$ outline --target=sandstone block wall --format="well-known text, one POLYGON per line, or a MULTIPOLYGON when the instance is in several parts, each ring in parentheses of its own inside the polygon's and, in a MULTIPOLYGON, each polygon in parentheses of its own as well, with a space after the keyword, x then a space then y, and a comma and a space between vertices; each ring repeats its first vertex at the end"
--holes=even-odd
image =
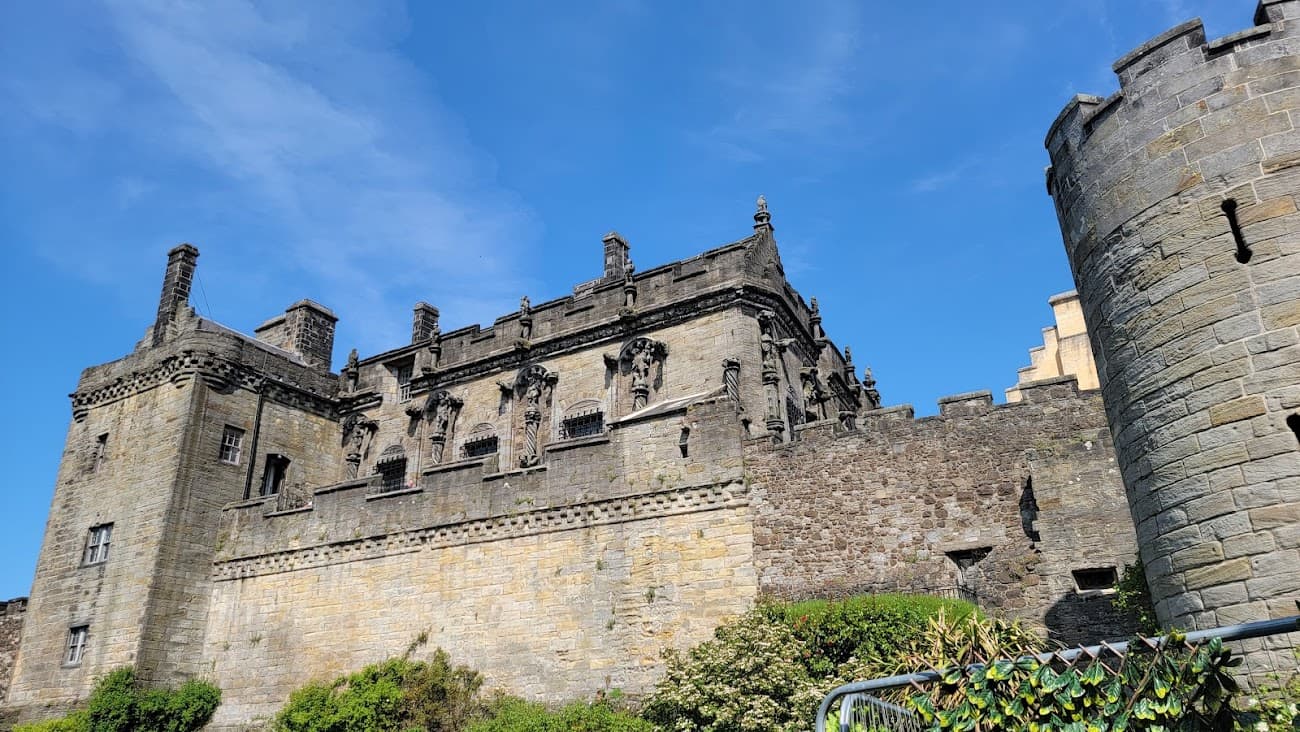
POLYGON ((1208 43, 1199 20, 1175 27, 1115 62, 1121 90, 1107 99, 1076 96, 1050 129, 1046 142, 1053 162, 1048 179, 1097 359, 1105 402, 1158 615, 1163 623, 1196 629, 1293 614, 1300 584, 1300 268, 1300 1, 1266 0, 1258 5, 1254 27, 1208 43))
POLYGON ((456 661, 482 670, 490 684, 532 698, 559 702, 614 686, 634 693, 647 691, 660 670, 660 652, 667 647, 685 648, 707 638, 719 621, 749 609, 757 592, 746 491, 740 482, 580 504, 566 509, 519 510, 507 516, 397 532, 349 545, 321 546, 258 568, 236 568, 215 585, 204 660, 226 697, 213 726, 219 729, 274 715, 294 688, 312 679, 325 679, 401 653, 420 633, 428 633, 429 647, 445 647, 456 661))
POLYGON ((4 702, 11 679, 13 668, 20 642, 21 632, 27 604, 27 598, 17 598, 4 602, 0 602, 0 703, 4 702))
POLYGON ((1071 643, 1123 636, 1133 630, 1110 610, 1104 592, 1077 591, 1072 571, 1125 566, 1137 551, 1098 393, 1078 393, 1073 381, 1056 381, 1025 388, 1023 402, 995 407, 987 391, 945 401, 940 416, 914 420, 907 406, 865 413, 860 432, 838 432, 829 422, 806 426, 792 445, 774 447, 755 440, 746 444, 746 473, 751 481, 756 563, 761 591, 785 597, 837 596, 869 591, 931 591, 965 585, 977 594, 982 605, 1044 624, 1055 638, 1071 643))

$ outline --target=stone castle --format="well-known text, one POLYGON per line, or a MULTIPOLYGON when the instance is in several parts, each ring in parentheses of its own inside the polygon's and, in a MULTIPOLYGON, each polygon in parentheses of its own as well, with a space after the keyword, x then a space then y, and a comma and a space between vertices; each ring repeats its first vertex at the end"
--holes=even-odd
POLYGON ((0 615, 0 680, 8 719, 48 716, 86 697, 98 674, 128 663, 149 683, 203 675, 224 689, 214 728, 239 729, 273 715, 296 686, 403 652, 419 634, 516 694, 557 701, 613 686, 640 693, 656 680, 661 649, 694 645, 761 595, 801 597, 898 590, 952 594, 1036 623, 1067 644, 1129 633, 1106 594, 1140 549, 1162 621, 1195 628, 1289 613, 1300 588, 1300 138, 1300 0, 1265 0, 1251 29, 1207 44, 1199 22, 1167 32, 1116 63, 1122 90, 1107 100, 1077 96, 1051 127, 1049 180, 1078 289, 1077 305, 1054 298, 1058 321, 1004 406, 983 391, 941 399, 939 415, 916 420, 910 406, 883 407, 874 383, 825 332, 815 298, 806 302, 785 278, 768 207, 761 197, 749 236, 679 262, 635 272, 628 242, 613 232, 603 239, 603 275, 550 302, 522 305, 490 326, 442 331, 436 307, 416 304, 409 343, 332 368, 335 314, 303 299, 247 336, 196 315, 187 302, 199 251, 183 244, 169 253, 156 320, 130 355, 82 373, 30 601, 11 601, 0 615), (1077 311, 1085 322, 1099 382, 1084 368, 1077 311))

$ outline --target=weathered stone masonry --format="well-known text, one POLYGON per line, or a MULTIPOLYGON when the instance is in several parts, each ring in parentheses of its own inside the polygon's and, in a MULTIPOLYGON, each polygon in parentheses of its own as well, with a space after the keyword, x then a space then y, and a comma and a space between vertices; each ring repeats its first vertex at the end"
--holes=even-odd
POLYGON ((27 598, 17 598, 4 602, 0 602, 0 700, 4 699, 10 682, 15 658, 18 650, 22 626, 27 606, 27 598))
POLYGON ((1208 42, 1199 20, 1176 26, 1114 63, 1121 89, 1106 100, 1080 94, 1065 108, 1047 135, 1052 164, 1047 176, 1096 357, 1104 399, 1151 588, 1161 622, 1194 629, 1293 614, 1300 586, 1300 253, 1300 1, 1263 0, 1255 11, 1254 27, 1208 42))
POLYGON ((805 426, 796 442, 777 446, 755 440, 747 443, 746 460, 755 517, 755 557, 760 587, 773 595, 796 598, 833 596, 868 591, 925 591, 959 587, 978 597, 981 604, 1045 625, 1054 637, 1068 643, 1123 635, 1131 629, 1111 612, 1103 592, 1077 592, 1073 572, 1123 566, 1132 560, 1134 541, 1131 523, 1112 520, 1126 508, 1099 398, 1095 391, 1079 395, 1074 381, 1061 379, 1022 386, 1022 402, 995 407, 987 391, 941 401, 941 415, 914 421, 910 406, 863 412, 860 431, 842 432, 827 422, 805 426))
POLYGON ((696 644, 763 594, 836 594, 873 589, 961 590, 996 608, 1090 638, 1123 633, 1076 569, 1115 573, 1135 552, 1097 399, 1064 380, 1025 384, 1023 404, 993 409, 988 393, 944 399, 941 417, 913 421, 909 408, 880 409, 879 393, 823 331, 816 299, 806 302, 785 280, 766 203, 760 200, 751 236, 682 261, 636 273, 626 240, 614 233, 603 238, 604 274, 562 298, 521 307, 491 324, 441 332, 439 309, 422 302, 413 309, 412 342, 365 358, 353 352, 339 375, 329 372, 336 316, 319 303, 301 300, 248 337, 195 315, 183 298, 199 252, 188 244, 172 250, 156 322, 132 355, 85 371, 73 399, 73 417, 5 713, 24 718, 52 715, 85 697, 96 675, 128 663, 149 683, 171 683, 199 674, 216 680, 225 694, 214 728, 238 729, 273 715, 296 686, 402 652, 421 633, 499 685, 532 698, 560 701, 612 686, 643 693, 657 677, 662 649, 696 644), (93 537, 112 529, 106 560, 91 550, 93 537), (83 654, 69 654, 72 630, 88 631, 83 654), (1088 568, 1068 560, 1080 548, 1092 553, 1088 568))

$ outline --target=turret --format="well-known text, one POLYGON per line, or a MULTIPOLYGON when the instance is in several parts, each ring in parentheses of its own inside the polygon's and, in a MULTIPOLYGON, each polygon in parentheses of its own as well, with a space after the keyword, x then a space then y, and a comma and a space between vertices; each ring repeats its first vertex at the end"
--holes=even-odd
POLYGON ((1264 0, 1256 10, 1254 27, 1208 43, 1199 19, 1177 26, 1115 62, 1121 90, 1105 100, 1080 94, 1065 107, 1045 140, 1053 162, 1046 175, 1079 294, 1152 595, 1162 624, 1196 629, 1292 614, 1300 580, 1296 527, 1300 522, 1300 441, 1288 423, 1300 422, 1300 251, 1300 200, 1300 74, 1300 0, 1264 0))

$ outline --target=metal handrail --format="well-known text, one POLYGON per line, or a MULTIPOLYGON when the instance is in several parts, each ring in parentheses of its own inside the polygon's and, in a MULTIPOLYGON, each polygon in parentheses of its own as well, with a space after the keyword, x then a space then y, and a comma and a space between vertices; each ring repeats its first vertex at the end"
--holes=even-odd
MULTIPOLYGON (((939 681, 950 669, 925 671, 845 684, 833 689, 826 695, 818 709, 815 732, 826 732, 826 718, 832 704, 838 699, 849 694, 874 691, 908 685, 939 681)), ((1260 621, 1190 632, 1185 635, 1184 642, 1195 643, 1215 638, 1225 641, 1233 641, 1291 632, 1300 631, 1300 614, 1283 618, 1260 621)), ((1055 660, 1071 662, 1084 654, 1094 656, 1103 652, 1110 652, 1118 655, 1127 652, 1130 642, 1124 641, 1075 648, 1056 652, 1048 652, 1019 657, 1015 661, 1034 660, 1044 664, 1055 660)), ((1144 644, 1153 647, 1161 646, 1168 641, 1168 635, 1142 639, 1144 644)), ((978 663, 964 667, 967 673, 984 668, 988 664, 978 663)))

